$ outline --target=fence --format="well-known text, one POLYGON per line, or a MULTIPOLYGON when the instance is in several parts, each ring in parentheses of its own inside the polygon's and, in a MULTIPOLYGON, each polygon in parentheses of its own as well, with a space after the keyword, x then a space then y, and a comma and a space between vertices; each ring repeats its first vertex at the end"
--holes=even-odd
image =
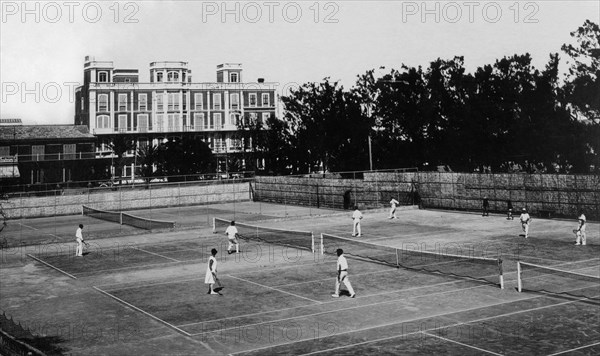
POLYGON ((0 354, 10 356, 43 356, 47 354, 30 345, 26 341, 32 341, 36 338, 29 329, 25 329, 21 325, 16 323, 13 319, 6 316, 4 311, 0 316, 0 354))
POLYGON ((318 208, 351 209, 356 205, 361 209, 371 209, 389 206, 389 202, 392 198, 396 199, 403 205, 417 205, 419 197, 414 182, 402 181, 402 174, 407 170, 396 170, 394 171, 383 171, 379 175, 372 172, 346 172, 305 176, 291 176, 263 177, 257 176, 251 184, 251 188, 254 200, 289 205, 313 206, 318 208))
POLYGON ((146 185, 142 184, 121 186, 73 189, 67 191, 57 190, 45 192, 43 196, 33 196, 29 193, 12 193, 8 199, 2 201, 3 212, 8 219, 18 219, 36 217, 48 217, 81 214, 81 206, 85 205, 96 209, 122 211, 137 209, 143 209, 199 205, 232 201, 249 201, 248 179, 230 179, 232 180, 183 182, 177 183, 165 183, 157 185, 146 185))
POLYGON ((379 208, 388 205, 392 197, 400 201, 404 205, 417 204, 426 208, 434 208, 476 211, 482 209, 482 199, 487 196, 492 212, 507 212, 509 200, 514 209, 526 208, 533 214, 548 214, 554 216, 574 217, 582 210, 589 219, 600 220, 600 177, 595 175, 533 174, 493 174, 428 172, 378 171, 335 174, 314 176, 256 177, 251 186, 254 199, 258 201, 348 209, 357 204, 361 209, 379 208))

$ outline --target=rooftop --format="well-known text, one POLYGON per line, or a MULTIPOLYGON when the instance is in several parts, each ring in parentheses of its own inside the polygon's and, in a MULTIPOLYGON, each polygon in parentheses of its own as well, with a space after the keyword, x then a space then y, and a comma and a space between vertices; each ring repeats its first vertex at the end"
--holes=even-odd
POLYGON ((94 140, 96 137, 89 133, 88 127, 84 125, 24 125, 20 126, 0 126, 0 140, 10 142, 14 140, 19 141, 24 140, 47 139, 90 139, 94 140))

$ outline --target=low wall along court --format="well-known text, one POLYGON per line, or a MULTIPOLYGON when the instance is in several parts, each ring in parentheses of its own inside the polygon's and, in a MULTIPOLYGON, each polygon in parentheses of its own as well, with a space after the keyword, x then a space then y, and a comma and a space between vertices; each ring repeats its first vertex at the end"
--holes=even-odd
POLYGON ((509 200, 515 213, 524 208, 534 215, 550 214, 554 216, 575 218, 582 210, 588 219, 600 220, 600 177, 594 175, 508 174, 449 173, 427 172, 363 172, 358 179, 297 177, 257 177, 250 183, 254 200, 271 202, 343 209, 352 209, 355 204, 361 209, 379 208, 388 206, 392 197, 398 200, 403 205, 419 205, 424 208, 432 208, 476 211, 482 209, 482 199, 487 196, 490 206, 490 211, 504 213, 508 210, 509 200))

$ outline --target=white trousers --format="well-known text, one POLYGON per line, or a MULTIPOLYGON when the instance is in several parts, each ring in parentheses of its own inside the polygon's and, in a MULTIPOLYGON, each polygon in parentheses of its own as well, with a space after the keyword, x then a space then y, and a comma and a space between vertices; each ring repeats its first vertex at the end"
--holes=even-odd
POLYGON ((348 278, 348 272, 346 271, 342 271, 341 270, 339 279, 336 278, 335 293, 335 294, 339 295, 340 291, 340 282, 343 282, 346 287, 351 295, 355 294, 351 284, 348 278))
POLYGON ((360 220, 354 220, 353 223, 353 236, 357 235, 357 233, 360 237, 361 233, 361 229, 360 220))

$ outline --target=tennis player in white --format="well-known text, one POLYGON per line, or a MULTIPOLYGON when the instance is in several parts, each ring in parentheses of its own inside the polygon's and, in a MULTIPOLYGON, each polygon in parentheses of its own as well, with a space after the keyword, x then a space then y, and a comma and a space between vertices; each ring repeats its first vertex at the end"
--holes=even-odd
POLYGON ((361 226, 360 222, 363 217, 357 206, 355 206, 355 211, 354 211, 352 216, 353 222, 353 232, 352 237, 356 236, 361 237, 361 226))
POLYGON ((397 219, 397 217, 395 213, 396 209, 396 208, 399 203, 400 202, 393 198, 392 198, 390 202, 391 206, 389 217, 389 219, 397 219))
POLYGON ((234 253, 231 250, 234 245, 235 245, 236 249, 236 253, 239 253, 239 243, 237 237, 238 239, 238 231, 235 225, 235 221, 231 221, 230 227, 229 225, 224 233, 229 236, 228 237, 228 248, 227 250, 228 254, 234 253))
POLYGON ((355 293, 350 282, 348 278, 348 264, 346 259, 343 255, 343 249, 337 249, 336 252, 338 257, 337 262, 337 275, 335 287, 335 293, 331 295, 334 298, 338 298, 340 293, 340 285, 342 281, 348 290, 351 298, 355 298, 355 293))
POLYGON ((217 250, 213 248, 211 251, 211 255, 208 261, 208 263, 205 278, 205 284, 209 284, 209 289, 207 294, 221 294, 216 292, 213 287, 215 283, 220 283, 217 276, 217 262, 216 258, 217 250))
POLYGON ((578 218, 579 223, 576 234, 576 241, 575 245, 586 245, 586 218, 585 216, 582 212, 578 218))
POLYGON ((82 231, 84 226, 83 224, 79 224, 79 226, 77 230, 76 231, 76 240, 77 244, 76 253, 75 257, 82 257, 83 255, 83 243, 84 245, 83 233, 82 231))
POLYGON ((525 234, 525 238, 528 238, 529 226, 531 220, 530 216, 527 212, 526 208, 523 208, 520 217, 520 221, 522 225, 522 229, 525 234))

